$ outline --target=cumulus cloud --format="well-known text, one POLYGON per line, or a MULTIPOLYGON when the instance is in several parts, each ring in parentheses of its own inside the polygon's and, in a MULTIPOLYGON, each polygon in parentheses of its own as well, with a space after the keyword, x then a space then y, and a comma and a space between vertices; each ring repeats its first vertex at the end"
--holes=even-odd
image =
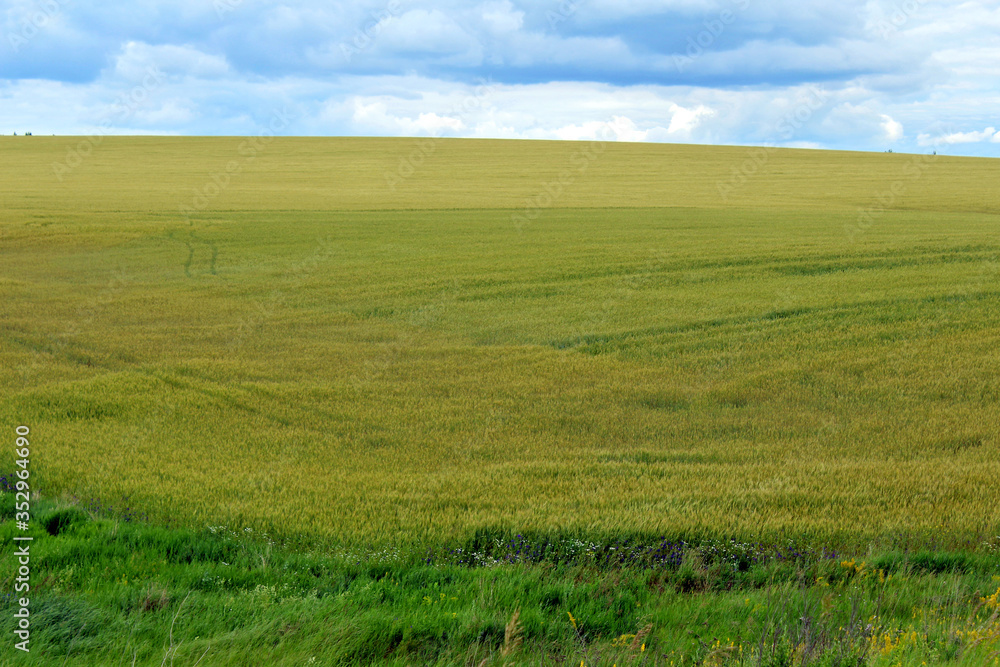
POLYGON ((695 108, 688 109, 675 104, 670 104, 670 110, 672 114, 667 133, 681 133, 688 135, 698 126, 702 119, 714 115, 715 111, 703 105, 699 105, 695 108))
POLYGON ((416 118, 394 115, 388 112, 383 102, 377 102, 366 104, 360 100, 355 100, 353 119, 360 127, 371 127, 381 131, 396 135, 413 136, 431 135, 437 136, 446 131, 459 131, 465 128, 464 122, 459 118, 439 115, 433 112, 419 114, 416 118))
POLYGON ((890 116, 886 114, 880 114, 882 128, 886 139, 891 142, 897 141, 903 137, 904 133, 904 129, 901 123, 895 120, 890 116))
POLYGON ((146 0, 125 12, 95 0, 73 0, 44 15, 34 0, 12 0, 0 15, 0 131, 88 132, 112 114, 114 132, 249 133, 264 125, 276 106, 297 110, 287 133, 343 135, 370 134, 585 139, 779 145, 873 150, 951 147, 969 154, 1000 155, 997 126, 1000 8, 993 0, 927 1, 866 0, 779 2, 775 0, 479 0, 348 0, 236 1, 216 4, 194 0, 146 0), (475 93, 487 79, 490 95, 475 93), (143 87, 154 72, 157 85, 143 87))
POLYGON ((984 142, 1000 143, 1000 133, 993 127, 988 127, 981 131, 957 132, 936 136, 928 134, 922 134, 918 136, 918 143, 922 146, 927 146, 945 144, 962 144, 984 142))

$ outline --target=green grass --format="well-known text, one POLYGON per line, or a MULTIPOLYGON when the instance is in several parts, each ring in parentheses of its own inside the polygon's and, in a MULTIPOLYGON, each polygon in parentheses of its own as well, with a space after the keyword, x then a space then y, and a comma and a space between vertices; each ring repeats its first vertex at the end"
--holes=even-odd
MULTIPOLYGON (((991 561, 1000 525, 998 495, 1000 277, 1000 162, 983 159, 787 150, 770 150, 755 176, 736 178, 751 148, 433 140, 410 178, 397 178, 416 142, 384 139, 277 139, 249 152, 242 138, 105 138, 77 168, 56 168, 80 139, 2 136, 0 319, 0 422, 30 426, 32 480, 49 496, 140 510, 154 526, 193 531, 219 525, 271 535, 289 554, 364 549, 441 553, 486 535, 529 535, 540 545, 578 539, 610 544, 673 540, 801 545, 865 555, 925 549, 936 562, 966 552, 991 561)), ((120 595, 90 596, 97 570, 68 588, 70 604, 89 604, 124 623, 120 595)), ((435 659, 464 661, 471 639, 429 642, 435 659)), ((195 588, 180 573, 169 587, 172 604, 195 588)), ((493 620, 505 625, 518 601, 513 596, 493 620)), ((712 610, 731 604, 722 590, 705 601, 712 610)), ((649 620, 664 637, 671 633, 669 615, 649 620)), ((160 645, 143 640, 145 656, 154 663, 160 645)), ((991 592, 955 573, 965 591, 991 592)), ((796 582, 789 570, 764 591, 796 582)), ((405 663, 424 649, 389 652, 405 663)), ((243 656, 253 643, 235 643, 230 655, 243 656)), ((472 569, 464 586, 488 576, 472 569)), ((271 621, 246 620, 257 633, 271 621)), ((716 575, 692 565, 696 578, 716 575)))
MULTIPOLYGON (((33 548, 32 650, 9 664, 46 665, 182 664, 244 665, 250 657, 258 664, 470 664, 481 665, 551 664, 736 665, 894 665, 898 664, 991 665, 1000 636, 995 593, 1000 587, 995 558, 987 554, 884 551, 862 559, 781 549, 761 558, 733 558, 755 552, 752 544, 714 543, 670 547, 679 559, 624 568, 593 555, 595 545, 573 540, 540 561, 526 564, 516 550, 539 545, 515 538, 486 554, 487 541, 467 544, 462 553, 418 554, 392 550, 289 550, 263 535, 214 526, 199 529, 167 529, 41 499, 37 504, 33 548), (492 565, 462 564, 477 548, 492 565)), ((0 595, 0 631, 11 636, 17 596, 0 595)), ((2 543, 6 549, 13 531, 5 503, 2 543)), ((0 655, 14 655, 6 644, 0 655)))

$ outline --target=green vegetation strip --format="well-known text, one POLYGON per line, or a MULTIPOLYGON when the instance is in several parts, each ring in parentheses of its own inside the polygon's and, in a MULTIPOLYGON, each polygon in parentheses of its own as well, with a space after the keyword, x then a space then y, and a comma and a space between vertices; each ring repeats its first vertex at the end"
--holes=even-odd
MULTIPOLYGON (((200 664, 339 665, 473 664, 698 665, 991 665, 1000 647, 995 546, 976 552, 885 551, 858 557, 772 545, 766 555, 755 546, 723 542, 687 544, 672 558, 625 567, 572 556, 600 549, 594 542, 566 540, 562 551, 526 564, 517 553, 542 546, 516 536, 476 559, 471 543, 434 556, 399 550, 299 550, 276 544, 266 536, 215 526, 203 530, 169 529, 43 499, 36 507, 32 604, 32 653, 18 657, 17 664, 31 665, 200 664), (470 566, 468 557, 490 563, 470 566)), ((11 558, 13 493, 0 494, 4 524, 0 530, 3 558, 11 558)), ((0 596, 0 632, 9 637, 14 627, 15 595, 0 596)), ((480 549, 499 538, 480 535, 480 549)))

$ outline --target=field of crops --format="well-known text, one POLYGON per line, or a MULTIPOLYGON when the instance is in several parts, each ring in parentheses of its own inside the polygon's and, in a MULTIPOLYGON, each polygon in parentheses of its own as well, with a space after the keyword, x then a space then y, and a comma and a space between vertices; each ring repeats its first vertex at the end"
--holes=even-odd
POLYGON ((799 538, 830 545, 916 539, 943 545, 973 545, 998 534, 1000 461, 1000 161, 966 158, 662 145, 366 139, 104 138, 83 155, 65 138, 5 137, 0 139, 0 381, 2 422, 31 426, 34 471, 51 493, 97 500, 196 528, 212 524, 353 545, 436 543, 467 538, 479 529, 613 535, 799 538))

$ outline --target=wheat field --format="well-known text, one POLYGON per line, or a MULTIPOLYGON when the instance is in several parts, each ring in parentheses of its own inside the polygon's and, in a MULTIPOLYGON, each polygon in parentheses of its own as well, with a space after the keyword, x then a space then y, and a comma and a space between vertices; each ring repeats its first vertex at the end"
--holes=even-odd
POLYGON ((197 527, 219 524, 347 544, 425 543, 461 539, 482 528, 624 535, 697 535, 765 539, 789 537, 852 545, 899 535, 957 541, 997 534, 1000 426, 1000 162, 991 159, 674 145, 422 139, 2 137, 0 339, 3 423, 31 426, 34 472, 50 492, 139 508, 154 518, 197 527))

